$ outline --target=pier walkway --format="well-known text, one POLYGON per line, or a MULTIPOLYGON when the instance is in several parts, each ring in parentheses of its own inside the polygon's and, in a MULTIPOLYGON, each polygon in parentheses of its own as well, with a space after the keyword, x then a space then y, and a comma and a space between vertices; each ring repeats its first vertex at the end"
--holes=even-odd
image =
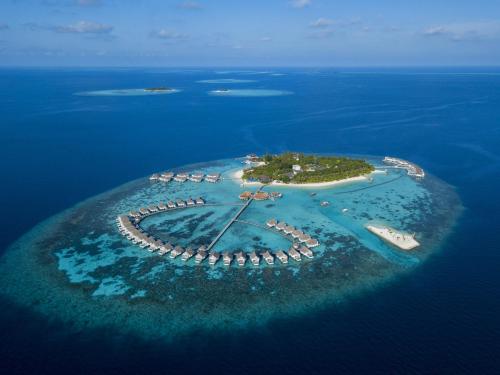
MULTIPOLYGON (((216 244, 219 240, 235 221, 237 221, 240 216, 243 212, 251 203, 254 200, 253 195, 242 207, 236 214, 226 225, 217 236, 210 244, 207 248, 207 252, 211 250, 216 244)), ((256 191, 258 192, 262 190, 264 186, 262 186, 256 191)))

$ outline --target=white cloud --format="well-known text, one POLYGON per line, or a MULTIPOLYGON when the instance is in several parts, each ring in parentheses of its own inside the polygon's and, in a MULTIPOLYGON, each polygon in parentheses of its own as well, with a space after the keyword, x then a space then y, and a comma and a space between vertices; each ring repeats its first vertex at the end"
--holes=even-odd
POLYGON ((483 40, 500 39, 500 21, 485 21, 481 22, 472 22, 448 24, 433 26, 423 30, 422 35, 429 37, 440 37, 449 39, 455 41, 478 40, 483 40))
POLYGON ((178 4, 178 8, 190 10, 198 10, 203 8, 203 7, 199 2, 193 1, 184 1, 178 4))
POLYGON ((171 30, 163 29, 162 29, 155 31, 151 32, 151 36, 153 36, 160 39, 169 40, 177 40, 188 39, 190 35, 182 33, 181 33, 171 30))
POLYGON ((320 28, 325 28, 329 26, 333 25, 334 21, 330 19, 321 17, 315 21, 310 24, 311 27, 320 28))
POLYGON ((109 34, 113 30, 113 26, 103 24, 90 21, 79 21, 77 23, 65 26, 58 26, 53 28, 54 31, 58 33, 86 34, 109 34))
POLYGON ((293 0, 290 2, 292 7, 297 8, 304 8, 312 4, 312 0, 293 0))

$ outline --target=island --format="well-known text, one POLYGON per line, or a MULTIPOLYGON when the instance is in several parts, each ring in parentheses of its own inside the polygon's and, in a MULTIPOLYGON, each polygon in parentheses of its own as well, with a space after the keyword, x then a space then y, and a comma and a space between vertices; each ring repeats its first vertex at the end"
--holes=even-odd
POLYGON ((376 169, 373 166, 364 160, 340 156, 326 156, 308 155, 301 153, 291 152, 287 152, 280 155, 275 155, 267 154, 262 157, 257 157, 254 155, 247 159, 252 166, 244 170, 241 177, 244 182, 252 182, 286 184, 317 184, 335 182, 355 178, 359 178, 371 173, 376 169))

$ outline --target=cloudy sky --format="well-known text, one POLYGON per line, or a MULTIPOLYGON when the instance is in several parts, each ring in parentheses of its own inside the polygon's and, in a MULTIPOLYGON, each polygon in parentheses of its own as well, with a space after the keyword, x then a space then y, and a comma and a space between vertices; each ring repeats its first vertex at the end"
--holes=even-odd
POLYGON ((58 0, 0 0, 0 65, 63 66, 326 66, 469 65, 500 65, 500 0, 421 0, 417 1, 385 0, 355 0, 345 1, 323 0, 58 0))

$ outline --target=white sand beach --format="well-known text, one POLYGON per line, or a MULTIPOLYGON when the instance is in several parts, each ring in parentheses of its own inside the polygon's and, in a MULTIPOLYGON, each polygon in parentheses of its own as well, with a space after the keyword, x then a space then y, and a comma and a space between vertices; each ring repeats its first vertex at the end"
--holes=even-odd
MULTIPOLYGON (((369 174, 367 175, 360 176, 339 180, 326 182, 316 183, 305 183, 301 184, 291 183, 286 183, 272 182, 268 185, 285 187, 304 188, 314 188, 329 187, 342 184, 363 181, 367 181, 369 174)), ((259 186, 263 184, 259 182, 249 182, 242 179, 243 174, 243 170, 237 170, 230 176, 234 181, 241 185, 248 186, 259 186)))

